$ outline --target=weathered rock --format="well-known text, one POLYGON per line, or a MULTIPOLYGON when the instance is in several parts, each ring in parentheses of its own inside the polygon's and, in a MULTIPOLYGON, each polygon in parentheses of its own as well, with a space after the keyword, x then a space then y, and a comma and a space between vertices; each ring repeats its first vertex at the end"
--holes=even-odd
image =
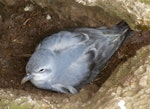
POLYGON ((44 1, 36 0, 32 0, 32 3, 34 3, 38 5, 43 8, 48 7, 52 8, 54 12, 58 15, 60 19, 64 19, 67 18, 68 20, 73 21, 79 22, 79 18, 83 20, 81 21, 85 21, 83 22, 88 24, 86 25, 91 27, 100 26, 100 23, 98 22, 101 22, 108 26, 112 26, 114 25, 120 20, 118 16, 114 16, 110 15, 101 8, 100 7, 96 8, 98 7, 91 7, 83 6, 83 5, 76 2, 74 1, 76 0, 68 0, 70 1, 62 0, 42 0, 44 1), (110 24, 112 25, 107 25, 110 24), (108 23, 109 22, 111 23, 108 23))
POLYGON ((89 103, 86 109, 138 109, 148 109, 150 105, 150 100, 149 102, 150 96, 150 51, 150 45, 142 48, 141 48, 133 58, 128 59, 128 61, 118 66, 118 67, 113 73, 110 77, 104 84, 90 101, 90 105, 89 103))
POLYGON ((129 23, 130 25, 133 29, 141 29, 141 30, 145 29, 149 29, 150 27, 150 4, 149 0, 75 0, 78 2, 88 6, 98 6, 102 8, 107 12, 115 16, 117 16, 129 23))
MULTIPOLYGON (((129 24, 132 29, 137 30, 142 30, 149 29, 150 27, 150 4, 149 0, 112 0, 114 1, 110 0, 71 0, 67 1, 63 0, 30 0, 33 4, 35 3, 42 7, 42 8, 46 7, 50 7, 54 4, 61 3, 65 6, 65 4, 67 8, 68 7, 70 6, 69 10, 72 10, 74 7, 75 5, 77 8, 76 2, 80 3, 87 6, 95 6, 102 7, 98 9, 100 10, 103 9, 104 11, 108 13, 115 18, 119 18, 125 20, 129 24)), ((0 2, 6 5, 14 5, 14 4, 19 1, 13 0, 0 0, 0 2)), ((80 7, 78 7, 80 10, 81 12, 82 8, 80 7)), ((86 7, 87 9, 90 7, 86 7)), ((83 5, 82 7, 84 7, 83 5)), ((65 7, 64 8, 65 10, 65 7)), ((84 15, 84 12, 83 13, 84 15)))
POLYGON ((150 45, 144 47, 139 50, 135 56, 129 59, 124 63, 118 66, 118 67, 113 73, 111 76, 97 92, 97 87, 92 85, 87 88, 82 89, 80 93, 76 95, 63 95, 63 96, 59 94, 52 96, 54 95, 48 96, 41 96, 33 94, 30 94, 21 90, 1 89, 0 92, 0 108, 4 108, 7 107, 11 108, 34 109, 50 108, 55 109, 104 109, 138 109, 147 109, 149 108, 150 100, 149 102, 150 96, 150 64, 150 45))
MULTIPOLYGON (((8 109, 6 108, 15 109, 80 109, 98 109, 96 108, 103 109, 112 109, 112 107, 120 109, 119 106, 136 109, 137 107, 147 109, 149 104, 149 76, 148 72, 149 70, 149 52, 150 46, 145 47, 138 51, 136 56, 130 59, 125 63, 119 66, 113 74, 103 86, 103 87, 99 89, 100 85, 99 82, 97 87, 94 83, 89 85, 81 90, 79 94, 75 95, 70 95, 55 93, 34 88, 31 84, 27 84, 24 86, 20 86, 20 81, 25 73, 24 69, 27 61, 27 59, 21 56, 22 54, 31 53, 35 46, 43 37, 47 35, 55 32, 61 30, 66 27, 97 27, 103 25, 109 25, 111 26, 120 21, 115 18, 110 16, 99 7, 92 7, 84 6, 78 3, 71 0, 64 3, 63 0, 56 0, 60 2, 55 2, 49 4, 47 8, 41 8, 35 4, 24 1, 17 2, 15 6, 5 6, 0 4, 0 11, 2 19, 0 17, 0 23, 2 23, 0 27, 1 32, 0 35, 0 76, 0 109, 8 109), (24 4, 20 6, 20 4, 24 4)), ((131 51, 135 51, 135 48, 141 48, 137 45, 144 46, 145 44, 149 44, 149 32, 140 32, 136 37, 129 41, 127 47, 131 51), (130 47, 135 46, 137 47, 130 47)), ((124 59, 122 55, 126 55, 125 51, 118 55, 116 56, 118 61, 124 59)), ((108 70, 110 70, 109 75, 113 71, 112 68, 117 68, 112 65, 108 70)), ((102 76, 99 80, 100 82, 103 78, 107 79, 102 76)), ((106 75, 106 72, 103 73, 106 75)), ((118 63, 114 63, 118 65, 118 63)))

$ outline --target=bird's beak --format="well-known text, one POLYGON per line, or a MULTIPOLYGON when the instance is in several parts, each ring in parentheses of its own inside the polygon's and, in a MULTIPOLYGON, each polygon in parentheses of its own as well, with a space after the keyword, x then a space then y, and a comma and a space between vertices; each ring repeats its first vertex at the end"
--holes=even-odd
POLYGON ((25 77, 23 77, 22 81, 21 79, 21 84, 23 84, 30 80, 33 76, 31 74, 27 73, 25 77))

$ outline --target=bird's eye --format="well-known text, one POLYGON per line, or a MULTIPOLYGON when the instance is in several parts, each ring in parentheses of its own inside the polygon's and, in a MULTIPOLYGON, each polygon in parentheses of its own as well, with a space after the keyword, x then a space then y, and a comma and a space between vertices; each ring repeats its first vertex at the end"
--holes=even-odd
POLYGON ((45 70, 43 69, 38 70, 41 72, 42 72, 45 70))

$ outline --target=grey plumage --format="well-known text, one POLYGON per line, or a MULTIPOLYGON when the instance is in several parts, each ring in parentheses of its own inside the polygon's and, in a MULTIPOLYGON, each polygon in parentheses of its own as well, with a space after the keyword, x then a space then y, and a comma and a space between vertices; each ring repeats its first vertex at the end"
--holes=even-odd
POLYGON ((111 29, 104 27, 94 29, 90 28, 82 28, 74 29, 76 30, 70 32, 68 31, 62 31, 45 38, 37 47, 35 51, 30 58, 27 64, 26 69, 27 75, 22 79, 22 83, 24 83, 29 80, 37 87, 40 88, 54 91, 62 93, 70 93, 74 94, 78 92, 82 87, 92 81, 99 73, 106 63, 111 57, 117 49, 118 49, 125 39, 132 31, 126 23, 122 21, 122 22, 118 24, 112 28, 111 29))

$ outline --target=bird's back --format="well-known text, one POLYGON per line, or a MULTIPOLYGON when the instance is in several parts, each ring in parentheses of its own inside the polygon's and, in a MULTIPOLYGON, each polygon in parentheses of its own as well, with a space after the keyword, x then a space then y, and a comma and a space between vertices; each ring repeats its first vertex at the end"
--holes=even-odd
MULTIPOLYGON (((131 31, 129 27, 126 23, 122 22, 121 22, 114 27, 109 29, 110 28, 103 27, 94 29, 90 28, 82 28, 74 29, 76 30, 70 32, 68 31, 62 31, 58 33, 54 34, 50 37, 45 38, 39 45, 36 50, 35 53, 36 55, 36 51, 41 51, 39 50, 45 49, 49 51, 53 54, 53 58, 57 67, 55 68, 55 72, 51 73, 51 75, 53 75, 48 84, 50 85, 54 85, 53 89, 51 90, 68 93, 64 89, 65 86, 67 88, 74 87, 78 90, 79 90, 85 85, 92 81, 99 73, 106 63, 112 56, 114 53, 121 45, 125 39, 130 33, 131 31)), ((69 92, 72 93, 76 93, 74 92, 69 92)))
POLYGON ((89 72, 88 73, 82 81, 77 85, 76 86, 77 89, 79 89, 86 84, 87 84, 93 80, 99 73, 103 68, 106 63, 118 49, 124 41, 132 32, 132 31, 128 25, 124 22, 122 21, 114 27, 109 29, 110 28, 103 27, 95 29, 85 28, 80 28, 75 30, 75 32, 83 33, 88 34, 89 37, 91 42, 90 44, 91 44, 93 48, 91 48, 91 49, 95 48, 93 49, 97 50, 90 53, 97 52, 96 57, 92 63, 91 61, 91 63, 88 68, 89 68, 89 72), (92 45, 93 44, 95 45, 92 45))

